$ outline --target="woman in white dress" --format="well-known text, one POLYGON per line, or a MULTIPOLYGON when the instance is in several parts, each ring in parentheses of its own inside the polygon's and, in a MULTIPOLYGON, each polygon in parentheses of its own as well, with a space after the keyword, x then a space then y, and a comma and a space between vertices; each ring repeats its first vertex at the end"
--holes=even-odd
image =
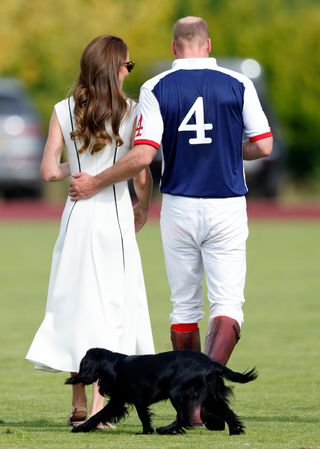
MULTIPOLYGON (((133 181, 138 201, 133 210, 127 183, 122 182, 106 188, 87 200, 73 202, 68 196, 62 216, 60 230, 53 253, 45 317, 34 339, 26 357, 39 369, 70 372, 73 376, 79 369, 80 361, 90 347, 100 347, 127 354, 154 353, 154 348, 141 262, 135 234, 146 222, 151 195, 152 183, 150 172, 144 169, 133 181)), ((91 174, 96 174, 113 164, 130 149, 135 123, 135 103, 127 98, 122 89, 123 81, 135 64, 129 61, 127 45, 119 38, 114 36, 99 36, 87 46, 81 57, 80 74, 73 90, 73 96, 55 105, 52 115, 41 167, 41 175, 45 181, 60 181, 76 172, 84 171, 91 174), (68 162, 60 163, 64 145, 67 150, 68 162)), ((85 387, 81 385, 73 385, 72 410, 67 422, 72 425, 83 422, 87 416, 85 387)), ((94 414, 103 407, 103 399, 94 383, 90 415, 94 414)))

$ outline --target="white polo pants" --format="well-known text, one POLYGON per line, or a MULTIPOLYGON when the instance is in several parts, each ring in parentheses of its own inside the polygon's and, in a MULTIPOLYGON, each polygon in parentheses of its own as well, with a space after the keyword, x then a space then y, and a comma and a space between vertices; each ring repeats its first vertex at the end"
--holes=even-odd
POLYGON ((246 272, 246 242, 248 235, 246 203, 245 197, 209 199, 182 197, 163 194, 160 223, 164 254, 173 310, 170 316, 170 324, 185 323, 197 323, 204 315, 203 311, 202 280, 204 273, 207 286, 210 306, 210 319, 223 315, 236 319, 240 326, 243 322, 244 289, 246 272))

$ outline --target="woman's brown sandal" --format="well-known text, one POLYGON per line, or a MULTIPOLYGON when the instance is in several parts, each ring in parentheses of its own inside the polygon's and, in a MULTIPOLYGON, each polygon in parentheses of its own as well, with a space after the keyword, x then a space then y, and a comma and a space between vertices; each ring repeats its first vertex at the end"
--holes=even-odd
POLYGON ((76 426, 81 424, 85 422, 87 415, 87 413, 86 408, 77 407, 73 407, 71 413, 68 417, 67 420, 67 424, 71 426, 76 426))

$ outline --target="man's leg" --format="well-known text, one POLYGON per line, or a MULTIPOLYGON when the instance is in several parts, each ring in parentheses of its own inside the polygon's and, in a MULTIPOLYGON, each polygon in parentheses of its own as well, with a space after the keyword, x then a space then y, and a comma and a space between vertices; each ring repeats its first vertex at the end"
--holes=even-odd
POLYGON ((194 349, 199 347, 197 324, 204 315, 202 308, 203 303, 202 294, 202 286, 203 266, 200 248, 197 239, 198 224, 197 217, 196 202, 189 199, 164 195, 162 204, 161 217, 161 232, 167 276, 171 294, 172 312, 170 316, 172 342, 174 349, 194 349))
POLYGON ((200 352, 201 350, 200 337, 199 332, 198 323, 187 323, 185 324, 182 323, 178 324, 171 324, 171 339, 173 350, 177 350, 186 349, 194 350, 200 352))
POLYGON ((245 198, 223 201, 221 210, 214 209, 214 216, 218 217, 209 238, 204 241, 201 248, 208 289, 208 296, 210 303, 210 318, 205 346, 205 353, 211 358, 225 365, 228 361, 236 344, 240 337, 240 330, 243 319, 242 307, 244 302, 244 290, 246 270, 246 241, 248 234, 245 198))
POLYGON ((205 353, 212 359, 224 365, 226 365, 236 344, 240 337, 240 327, 237 321, 227 316, 219 316, 210 320, 205 342, 205 353))
MULTIPOLYGON (((168 280, 171 292, 172 312, 170 316, 171 328, 171 342, 174 350, 190 349, 201 352, 201 347, 198 322, 204 315, 202 311, 202 285, 203 267, 200 249, 198 242, 197 200, 178 198, 169 198, 164 195, 161 214, 161 232, 168 280)), ((202 425, 200 414, 200 408, 198 408, 190 419, 194 426, 202 425)))

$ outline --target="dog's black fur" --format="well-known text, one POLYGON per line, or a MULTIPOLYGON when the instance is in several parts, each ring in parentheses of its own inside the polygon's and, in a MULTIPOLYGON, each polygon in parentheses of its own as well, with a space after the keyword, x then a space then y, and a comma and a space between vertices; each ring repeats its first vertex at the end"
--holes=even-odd
POLYGON ((177 413, 175 421, 167 426, 155 429, 160 434, 172 434, 183 433, 185 429, 191 426, 190 419, 193 410, 197 407, 201 406, 201 419, 208 430, 223 430, 226 422, 229 428, 230 435, 244 433, 244 426, 240 419, 229 407, 229 400, 232 390, 224 384, 223 378, 233 382, 246 383, 256 379, 257 375, 255 369, 242 373, 237 373, 222 365, 213 361, 203 353, 186 350, 165 352, 153 355, 129 356, 98 348, 89 349, 81 362, 79 373, 65 381, 66 385, 82 383, 87 385, 99 380, 99 388, 100 394, 109 396, 110 400, 104 408, 84 423, 73 428, 72 432, 87 432, 95 430, 100 423, 113 422, 118 422, 128 413, 126 404, 134 404, 142 424, 144 434, 154 433, 151 420, 150 405, 159 401, 169 399, 177 413))

